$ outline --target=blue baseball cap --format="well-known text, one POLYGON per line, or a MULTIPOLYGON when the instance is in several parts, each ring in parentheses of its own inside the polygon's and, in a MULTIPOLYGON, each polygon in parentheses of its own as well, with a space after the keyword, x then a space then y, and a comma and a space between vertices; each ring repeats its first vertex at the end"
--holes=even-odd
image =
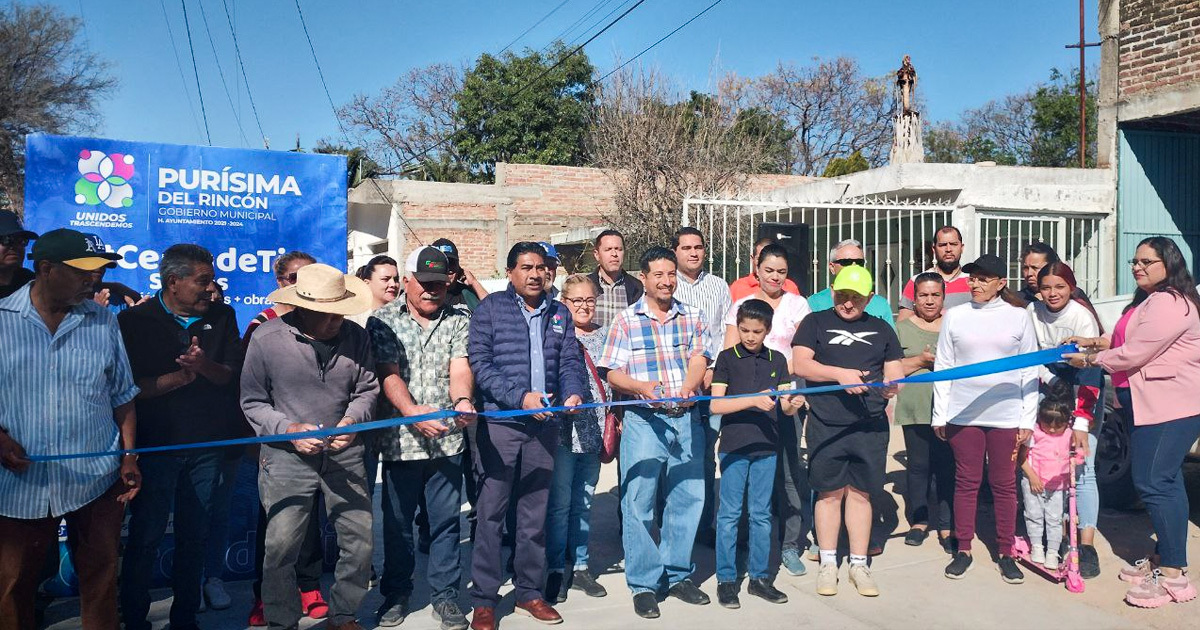
POLYGON ((560 262, 560 257, 554 245, 545 241, 543 241, 538 243, 542 246, 546 253, 546 262, 548 263, 553 259, 553 264, 557 266, 560 262))

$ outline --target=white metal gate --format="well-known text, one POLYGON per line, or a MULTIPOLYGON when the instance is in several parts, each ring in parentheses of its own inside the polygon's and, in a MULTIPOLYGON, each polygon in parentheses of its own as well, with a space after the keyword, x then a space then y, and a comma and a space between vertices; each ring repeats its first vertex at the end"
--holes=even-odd
POLYGON ((976 252, 994 254, 1009 263, 1009 286, 1016 288, 1023 286, 1020 253, 1027 244, 1037 241, 1049 244, 1073 270, 1080 288, 1093 297, 1101 297, 1102 242, 1101 237, 1103 215, 1064 215, 1020 213, 986 210, 978 210, 976 216, 976 252))

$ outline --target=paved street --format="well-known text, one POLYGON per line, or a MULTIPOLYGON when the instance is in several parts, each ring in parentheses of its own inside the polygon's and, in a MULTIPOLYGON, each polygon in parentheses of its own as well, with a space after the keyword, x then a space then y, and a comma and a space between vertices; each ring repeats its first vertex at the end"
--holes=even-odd
MULTIPOLYGON (((856 595, 842 567, 841 593, 831 598, 814 594, 815 564, 810 564, 810 573, 802 577, 779 576, 776 583, 792 600, 785 605, 772 605, 743 593, 741 610, 726 610, 716 605, 712 549, 698 548, 696 580, 715 602, 699 608, 672 599, 662 603, 662 618, 646 621, 635 616, 620 572, 608 571, 599 580, 609 591, 609 597, 593 599, 573 590, 568 601, 558 607, 567 627, 604 628, 788 628, 803 627, 848 628, 1086 628, 1090 630, 1151 627, 1173 630, 1193 626, 1200 611, 1200 601, 1148 611, 1133 609, 1121 601, 1125 586, 1114 577, 1124 561, 1139 558, 1152 546, 1145 514, 1102 510, 1099 547, 1104 575, 1086 583, 1086 593, 1074 594, 1027 571, 1026 583, 1007 586, 981 551, 971 572, 961 581, 949 581, 941 575, 948 558, 931 538, 921 548, 903 545, 902 498, 903 470, 895 455, 904 447, 898 430, 893 430, 886 497, 877 503, 890 508, 881 525, 894 531, 882 555, 873 560, 873 570, 883 594, 874 600, 856 595)), ((621 554, 616 525, 615 467, 605 465, 595 506, 592 549, 596 567, 615 565, 621 554)), ((249 581, 229 585, 235 604, 227 611, 208 611, 199 618, 203 628, 217 630, 244 628, 251 596, 249 581)), ((401 627, 417 630, 438 628, 430 615, 428 595, 420 582, 425 558, 421 555, 413 613, 401 627)), ((1192 558, 1200 557, 1200 509, 1200 465, 1188 464, 1193 513, 1189 551, 1192 558)), ((56 601, 47 615, 53 630, 79 628, 76 600, 56 601)), ((510 591, 500 607, 501 627, 516 630, 543 627, 529 618, 512 615, 513 599, 510 591)), ((157 628, 166 627, 170 591, 159 591, 151 613, 157 628)), ((373 628, 374 612, 382 597, 372 590, 361 610, 364 627, 373 628)), ((382 568, 382 542, 377 538, 375 565, 382 568)), ((320 627, 318 623, 306 620, 302 628, 320 627)), ((459 602, 466 608, 470 605, 464 593, 459 602)), ((463 558, 469 557, 470 547, 464 543, 463 558)))

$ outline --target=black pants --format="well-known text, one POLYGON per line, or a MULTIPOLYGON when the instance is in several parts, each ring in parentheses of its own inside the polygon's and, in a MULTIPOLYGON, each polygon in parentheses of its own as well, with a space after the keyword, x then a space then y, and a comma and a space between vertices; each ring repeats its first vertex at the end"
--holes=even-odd
POLYGON ((907 458, 906 485, 904 496, 906 507, 906 518, 910 526, 935 524, 938 531, 953 530, 952 510, 955 474, 954 458, 948 442, 939 439, 934 433, 930 425, 919 424, 902 426, 907 458), (936 507, 936 519, 931 517, 931 505, 936 507))
MULTIPOLYGON (((297 582, 300 590, 304 592, 319 590, 323 566, 323 551, 320 527, 320 494, 314 496, 311 514, 300 549, 300 554, 296 564, 297 582)), ((255 572, 256 578, 253 584, 253 590, 256 600, 262 600, 261 591, 266 541, 267 514, 260 504, 256 531, 255 572)))

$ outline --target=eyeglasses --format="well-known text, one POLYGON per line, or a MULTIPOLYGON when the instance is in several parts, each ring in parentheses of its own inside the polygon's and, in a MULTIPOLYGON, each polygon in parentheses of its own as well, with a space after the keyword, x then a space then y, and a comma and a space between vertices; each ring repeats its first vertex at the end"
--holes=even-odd
POLYGON ((294 285, 297 281, 297 272, 294 272, 278 277, 278 281, 285 282, 290 285, 294 285))
POLYGON ((591 308, 595 308, 597 304, 596 298, 564 298, 565 301, 577 309, 585 306, 591 308))
POLYGON ((1132 268, 1139 268, 1146 269, 1151 265, 1155 263, 1159 263, 1164 262, 1160 259, 1132 259, 1128 261, 1132 268))
POLYGON ((22 248, 26 246, 28 242, 27 238, 22 236, 7 235, 3 236, 0 236, 0 246, 3 246, 7 248, 22 248))
POLYGON ((865 258, 839 258, 841 259, 836 259, 832 262, 841 266, 848 266, 852 265, 865 266, 865 258))

